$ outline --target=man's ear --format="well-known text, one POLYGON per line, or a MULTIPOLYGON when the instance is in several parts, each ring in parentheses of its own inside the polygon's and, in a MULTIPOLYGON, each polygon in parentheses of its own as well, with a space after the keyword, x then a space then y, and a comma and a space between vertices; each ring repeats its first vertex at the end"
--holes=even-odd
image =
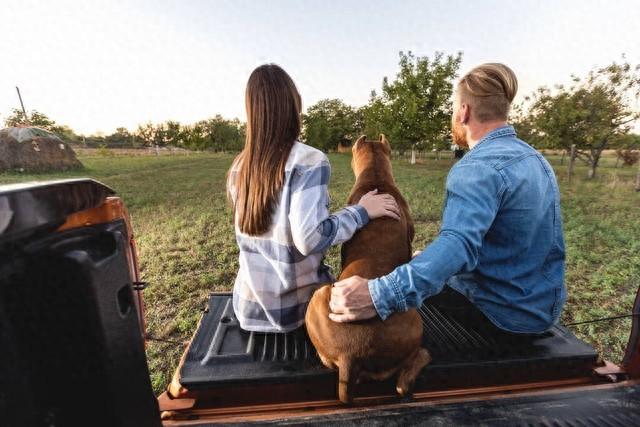
POLYGON ((390 154, 391 151, 389 142, 384 134, 380 134, 380 142, 385 148, 385 152, 386 150, 387 154, 390 154))
POLYGON ((366 139, 366 135, 363 135, 359 137, 353 145, 352 148, 352 152, 355 152, 357 149, 358 144, 364 142, 366 139))
POLYGON ((470 116, 470 108, 469 104, 463 103, 460 108, 459 113, 460 123, 464 125, 465 125, 469 122, 470 116))

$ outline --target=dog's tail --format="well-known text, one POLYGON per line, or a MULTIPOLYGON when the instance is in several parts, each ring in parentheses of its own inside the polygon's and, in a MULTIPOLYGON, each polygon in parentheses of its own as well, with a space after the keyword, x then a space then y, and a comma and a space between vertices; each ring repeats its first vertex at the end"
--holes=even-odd
POLYGON ((350 358, 342 357, 338 364, 339 372, 338 395, 341 402, 345 404, 351 404, 354 390, 359 373, 359 366, 350 358))

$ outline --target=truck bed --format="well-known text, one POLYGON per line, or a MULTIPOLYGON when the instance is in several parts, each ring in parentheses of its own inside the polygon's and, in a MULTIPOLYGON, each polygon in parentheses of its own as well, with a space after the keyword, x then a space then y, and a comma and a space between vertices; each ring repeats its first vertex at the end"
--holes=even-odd
MULTIPOLYGON (((322 366, 303 328, 286 334, 248 332, 241 330, 233 312, 231 295, 227 293, 215 293, 210 296, 208 307, 177 371, 177 379, 182 389, 179 397, 197 397, 200 401, 219 406, 229 402, 234 405, 291 402, 307 400, 332 399, 336 397, 336 372, 322 366)), ((443 390, 459 387, 471 387, 552 380, 589 376, 598 362, 598 354, 592 347, 577 338, 566 328, 558 325, 546 333, 535 337, 525 337, 514 340, 492 334, 493 329, 481 324, 464 324, 447 310, 427 302, 420 309, 424 327, 424 347, 431 352, 434 361, 422 371, 416 382, 415 392, 443 390)), ((391 380, 380 383, 364 383, 357 387, 356 396, 394 395, 396 384, 391 380)))

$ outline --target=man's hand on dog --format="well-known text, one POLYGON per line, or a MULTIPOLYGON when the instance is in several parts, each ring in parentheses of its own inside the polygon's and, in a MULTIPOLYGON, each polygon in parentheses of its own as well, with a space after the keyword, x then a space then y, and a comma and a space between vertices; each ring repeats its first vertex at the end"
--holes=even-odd
POLYGON ((358 276, 353 276, 335 283, 331 291, 331 297, 329 305, 330 311, 329 318, 336 322, 349 322, 370 319, 377 315, 368 287, 368 280, 358 276))

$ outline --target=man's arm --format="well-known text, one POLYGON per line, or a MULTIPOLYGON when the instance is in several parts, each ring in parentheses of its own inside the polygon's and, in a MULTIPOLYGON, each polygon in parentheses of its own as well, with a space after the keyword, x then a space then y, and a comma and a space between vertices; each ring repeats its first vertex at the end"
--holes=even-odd
POLYGON ((491 166, 471 162, 458 165, 452 169, 447 180, 447 193, 440 235, 421 253, 408 263, 398 267, 386 276, 371 280, 355 277, 336 283, 332 291, 330 306, 333 313, 329 316, 336 321, 353 321, 373 317, 377 313, 383 320, 396 311, 404 311, 420 305, 424 299, 439 293, 448 279, 457 273, 464 271, 468 272, 475 269, 483 239, 494 220, 499 208, 501 199, 506 187, 502 174, 491 166))

